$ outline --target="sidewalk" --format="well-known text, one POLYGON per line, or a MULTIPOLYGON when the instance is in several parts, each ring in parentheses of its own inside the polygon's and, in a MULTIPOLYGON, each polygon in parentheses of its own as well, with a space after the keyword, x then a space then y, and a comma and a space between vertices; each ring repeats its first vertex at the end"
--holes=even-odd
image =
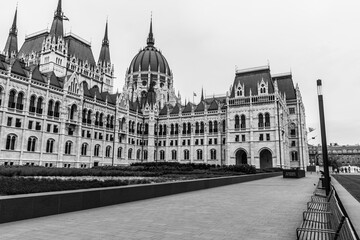
POLYGON ((319 175, 307 173, 307 177, 299 179, 285 179, 277 177, 204 190, 174 195, 95 209, 4 224, 0 225, 0 239, 97 239, 141 239, 156 240, 161 239, 176 240, 185 239, 200 240, 238 239, 255 240, 266 239, 287 240, 296 238, 296 229, 302 221, 302 213, 306 208, 306 204, 313 192, 318 181, 319 175))

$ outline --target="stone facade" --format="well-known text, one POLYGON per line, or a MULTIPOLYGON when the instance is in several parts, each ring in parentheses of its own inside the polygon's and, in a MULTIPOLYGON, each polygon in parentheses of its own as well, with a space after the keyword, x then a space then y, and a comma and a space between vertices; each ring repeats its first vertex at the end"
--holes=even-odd
POLYGON ((305 112, 299 87, 294 86, 291 73, 272 75, 268 66, 236 71, 234 81, 228 92, 221 96, 201 97, 200 103, 182 103, 180 93, 175 94, 173 74, 164 56, 155 47, 151 24, 146 46, 132 60, 126 74, 123 92, 113 93, 114 69, 110 59, 110 55, 107 23, 98 62, 94 60, 90 44, 74 34, 64 34, 62 23, 65 18, 59 1, 51 29, 27 36, 20 50, 11 46, 11 42, 17 40, 16 31, 16 16, 3 53, 0 57, 0 83, 1 99, 0 116, 1 120, 0 139, 0 164, 15 165, 27 164, 54 167, 90 167, 98 165, 125 165, 140 161, 174 161, 184 163, 202 163, 228 165, 249 163, 259 168, 281 167, 285 168, 296 167, 302 168, 308 164, 308 154, 305 112))

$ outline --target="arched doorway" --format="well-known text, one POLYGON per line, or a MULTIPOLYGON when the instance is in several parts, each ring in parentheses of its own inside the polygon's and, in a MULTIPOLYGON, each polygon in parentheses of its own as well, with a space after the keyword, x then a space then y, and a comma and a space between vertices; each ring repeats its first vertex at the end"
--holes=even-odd
POLYGON ((236 165, 247 164, 247 154, 244 150, 240 149, 236 152, 236 165))
POLYGON ((260 153, 260 167, 261 169, 266 168, 271 168, 272 166, 272 153, 267 149, 263 149, 260 153))

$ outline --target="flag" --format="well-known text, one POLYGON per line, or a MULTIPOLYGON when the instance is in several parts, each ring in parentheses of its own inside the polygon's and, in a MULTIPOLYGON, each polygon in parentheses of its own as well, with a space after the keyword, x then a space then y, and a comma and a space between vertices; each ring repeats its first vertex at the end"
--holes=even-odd
POLYGON ((64 15, 63 16, 63 20, 68 21, 69 21, 69 18, 64 15))
POLYGON ((193 91, 193 96, 197 97, 196 96, 198 95, 194 92, 193 91))
POLYGON ((314 128, 309 127, 309 132, 311 132, 315 130, 314 128))

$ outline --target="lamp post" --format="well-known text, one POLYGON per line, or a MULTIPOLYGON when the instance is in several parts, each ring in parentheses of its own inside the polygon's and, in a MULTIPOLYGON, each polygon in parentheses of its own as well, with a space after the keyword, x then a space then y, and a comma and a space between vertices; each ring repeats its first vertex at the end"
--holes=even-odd
POLYGON ((322 87, 322 83, 320 79, 317 80, 317 85, 318 101, 319 105, 320 123, 321 131, 322 147, 323 161, 324 169, 325 185, 326 195, 328 195, 330 191, 330 179, 329 172, 328 159, 327 146, 326 139, 325 122, 324 111, 323 102, 322 87))

